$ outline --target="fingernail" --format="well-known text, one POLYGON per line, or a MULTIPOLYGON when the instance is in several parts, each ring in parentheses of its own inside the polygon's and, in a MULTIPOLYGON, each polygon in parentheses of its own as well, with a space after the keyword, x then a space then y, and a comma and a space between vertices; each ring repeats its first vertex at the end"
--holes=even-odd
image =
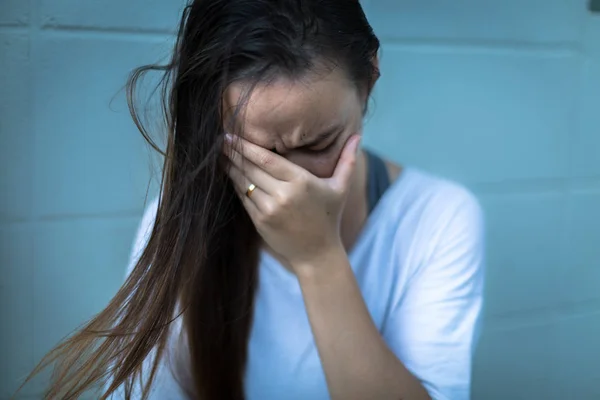
POLYGON ((228 143, 232 143, 233 141, 233 137, 230 133, 226 133, 225 135, 225 139, 228 143))

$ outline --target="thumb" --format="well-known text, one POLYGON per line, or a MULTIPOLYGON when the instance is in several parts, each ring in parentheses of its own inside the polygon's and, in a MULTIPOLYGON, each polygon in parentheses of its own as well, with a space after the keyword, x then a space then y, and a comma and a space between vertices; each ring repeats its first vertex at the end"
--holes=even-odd
POLYGON ((356 162, 359 145, 361 140, 361 136, 357 134, 353 134, 347 141, 342 151, 336 167, 332 176, 331 180, 334 186, 345 191, 349 184, 353 174, 356 162))

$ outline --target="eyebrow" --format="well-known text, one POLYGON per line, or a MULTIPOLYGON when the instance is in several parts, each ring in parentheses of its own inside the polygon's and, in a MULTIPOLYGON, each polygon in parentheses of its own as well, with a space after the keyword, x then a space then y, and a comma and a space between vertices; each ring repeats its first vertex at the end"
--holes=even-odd
POLYGON ((338 132, 342 130, 343 127, 340 125, 336 125, 320 133, 314 138, 308 142, 302 143, 304 144, 300 147, 303 148, 309 148, 314 146, 325 140, 333 135, 338 132))

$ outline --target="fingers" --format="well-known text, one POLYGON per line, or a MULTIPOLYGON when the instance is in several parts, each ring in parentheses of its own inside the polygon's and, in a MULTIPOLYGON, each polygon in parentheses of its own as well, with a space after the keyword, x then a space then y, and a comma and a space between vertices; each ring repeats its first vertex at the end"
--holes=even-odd
POLYGON ((262 191, 271 194, 275 192, 278 181, 273 177, 263 170, 259 168, 253 163, 245 159, 240 153, 232 149, 230 151, 226 151, 228 157, 232 165, 236 167, 237 170, 242 171, 247 180, 261 188, 262 191))
POLYGON ((298 167, 286 159, 272 152, 250 142, 238 136, 234 138, 231 134, 226 134, 226 143, 245 158, 251 162, 257 167, 276 179, 284 181, 289 181, 293 179, 298 172, 298 167))
POLYGON ((358 149, 361 137, 357 134, 350 137, 345 144, 333 174, 330 180, 333 185, 339 190, 344 191, 348 188, 353 174, 356 163, 358 149))
POLYGON ((248 212, 253 219, 257 218, 264 210, 266 204, 268 204, 270 200, 270 196, 257 184, 249 180, 240 169, 233 165, 231 165, 228 172, 235 189, 248 212), (251 184, 256 185, 255 189, 248 195, 248 190, 251 184))

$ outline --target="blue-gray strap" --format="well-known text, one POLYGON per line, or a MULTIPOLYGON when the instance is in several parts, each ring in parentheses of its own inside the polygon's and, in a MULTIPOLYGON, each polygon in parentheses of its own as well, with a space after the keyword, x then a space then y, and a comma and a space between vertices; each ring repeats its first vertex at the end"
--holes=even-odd
POLYGON ((369 210, 369 214, 371 213, 383 195, 390 185, 390 180, 386 166, 384 162, 381 158, 370 151, 366 150, 365 151, 367 158, 367 168, 368 172, 367 181, 367 197, 369 210))

